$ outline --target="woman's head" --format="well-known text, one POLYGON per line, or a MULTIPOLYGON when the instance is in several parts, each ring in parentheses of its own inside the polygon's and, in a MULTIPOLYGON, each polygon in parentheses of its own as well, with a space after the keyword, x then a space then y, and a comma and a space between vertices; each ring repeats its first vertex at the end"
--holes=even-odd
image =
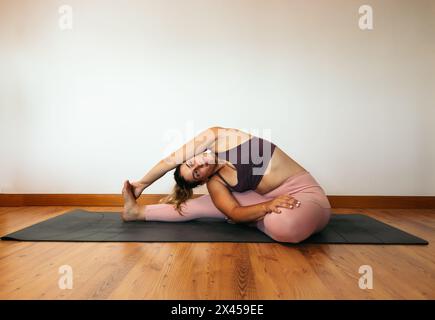
POLYGON ((174 204, 181 215, 181 205, 192 197, 194 188, 207 182, 209 178, 215 171, 218 165, 214 154, 205 152, 177 165, 174 172, 174 178, 176 183, 171 194, 159 202, 174 204))
MULTIPOLYGON (((209 177, 214 173, 217 163, 216 163, 214 154, 212 153, 203 152, 203 153, 196 156, 186 161, 178 166, 178 175, 186 182, 195 186, 201 184, 201 185, 208 181, 209 177)), ((176 176, 177 185, 178 181, 176 176)), ((184 184, 182 182, 180 185, 184 184)))

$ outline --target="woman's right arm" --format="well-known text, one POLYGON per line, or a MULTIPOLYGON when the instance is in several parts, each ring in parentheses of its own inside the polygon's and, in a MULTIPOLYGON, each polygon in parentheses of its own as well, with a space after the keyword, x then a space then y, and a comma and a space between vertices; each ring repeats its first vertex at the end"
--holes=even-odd
POLYGON ((297 200, 286 194, 278 196, 270 200, 251 205, 242 206, 228 189, 221 183, 216 180, 212 180, 207 183, 207 188, 214 204, 222 213, 231 219, 234 223, 247 223, 257 221, 263 219, 266 214, 274 212, 277 213, 281 213, 281 210, 277 207, 292 208, 296 205, 297 200))

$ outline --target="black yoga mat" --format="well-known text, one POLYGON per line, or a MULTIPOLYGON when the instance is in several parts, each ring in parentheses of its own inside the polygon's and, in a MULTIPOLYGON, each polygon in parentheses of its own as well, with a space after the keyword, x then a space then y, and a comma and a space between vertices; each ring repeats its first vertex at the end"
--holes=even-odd
MULTIPOLYGON (((183 222, 164 222, 148 221, 122 222, 119 213, 107 212, 91 212, 83 210, 73 210, 62 215, 55 217, 2 237, 1 240, 77 242, 255 242, 266 243, 275 241, 254 227, 250 227, 246 225, 229 223, 221 220, 205 218, 183 222)), ((319 233, 313 235, 300 243, 362 244, 429 244, 424 240, 365 215, 359 214, 333 214, 327 227, 319 233)))

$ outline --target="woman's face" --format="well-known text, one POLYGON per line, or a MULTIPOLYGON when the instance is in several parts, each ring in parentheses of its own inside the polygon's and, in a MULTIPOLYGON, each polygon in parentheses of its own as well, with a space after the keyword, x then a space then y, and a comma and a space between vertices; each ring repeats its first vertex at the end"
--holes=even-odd
POLYGON ((193 182, 201 182, 201 184, 207 181, 208 177, 213 173, 217 165, 215 162, 215 157, 213 153, 204 152, 204 153, 197 155, 190 159, 184 162, 180 167, 180 173, 186 181, 193 182))

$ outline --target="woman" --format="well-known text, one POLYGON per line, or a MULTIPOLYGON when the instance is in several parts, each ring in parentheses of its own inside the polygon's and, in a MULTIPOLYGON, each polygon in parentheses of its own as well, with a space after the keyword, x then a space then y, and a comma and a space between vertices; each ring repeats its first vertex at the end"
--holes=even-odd
POLYGON ((144 220, 151 221, 185 221, 204 217, 225 219, 254 226, 276 241, 297 243, 322 230, 330 220, 331 206, 322 188, 310 173, 292 159, 277 146, 268 140, 253 136, 240 130, 217 127, 212 127, 202 132, 175 152, 152 168, 141 180, 134 182, 125 181, 122 193, 125 201, 122 217, 124 221, 144 220), (166 173, 174 168, 175 185, 172 193, 157 204, 140 206, 135 202, 144 189, 166 173), (206 183, 209 194, 192 199, 193 188, 206 183))

